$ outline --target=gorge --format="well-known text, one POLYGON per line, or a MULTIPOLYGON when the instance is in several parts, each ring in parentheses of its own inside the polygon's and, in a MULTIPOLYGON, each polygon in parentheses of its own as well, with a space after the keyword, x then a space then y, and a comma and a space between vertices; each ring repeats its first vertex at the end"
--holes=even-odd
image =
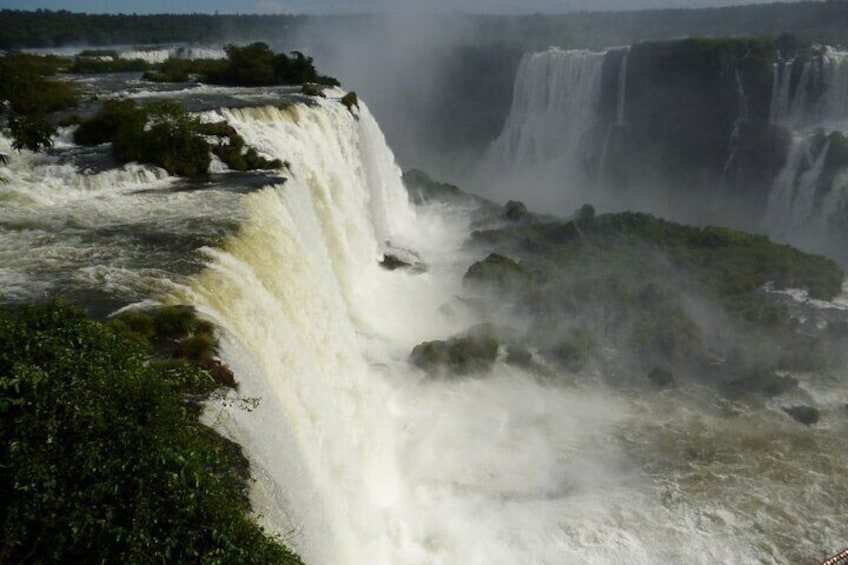
POLYGON ((251 465, 250 497, 258 522, 313 564, 514 563, 796 563, 818 561, 845 544, 848 460, 846 359, 848 302, 843 284, 845 155, 844 120, 848 118, 847 55, 830 47, 778 56, 766 40, 693 40, 596 51, 556 49, 524 55, 518 67, 511 109, 469 182, 476 196, 412 170, 403 175, 364 96, 354 106, 339 87, 308 96, 298 87, 233 87, 197 83, 153 84, 133 73, 70 76, 93 104, 113 99, 178 101, 204 124, 226 124, 261 155, 285 163, 269 171, 234 171, 212 156, 208 175, 181 179, 152 164, 115 164, 106 145, 80 146, 73 142, 73 126, 61 127, 50 152, 14 151, 9 136, 0 137, 0 177, 0 284, 5 302, 43 301, 59 294, 101 319, 164 304, 189 306, 215 325, 221 359, 234 371, 239 390, 222 390, 204 403, 203 421, 240 445, 251 465), (832 257, 809 255, 737 228, 761 232, 832 257), (392 271, 382 266, 390 256, 401 265, 392 271))

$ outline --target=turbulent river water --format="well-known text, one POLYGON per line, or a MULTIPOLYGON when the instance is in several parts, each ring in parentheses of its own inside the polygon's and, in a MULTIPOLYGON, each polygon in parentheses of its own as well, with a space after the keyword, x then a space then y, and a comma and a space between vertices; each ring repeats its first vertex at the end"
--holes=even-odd
POLYGON ((255 479, 251 492, 259 521, 298 550, 309 564, 328 564, 807 563, 839 548, 848 540, 844 510, 848 505, 848 386, 840 375, 800 375, 802 386, 791 395, 822 410, 821 423, 802 427, 780 410, 793 396, 753 405, 730 402, 701 389, 655 391, 610 389, 596 373, 545 379, 500 362, 486 378, 434 381, 408 363, 409 350, 422 340, 443 338, 481 321, 461 300, 463 271, 479 257, 464 247, 474 212, 470 206, 447 203, 410 204, 392 155, 365 104, 349 112, 337 99, 341 92, 308 102, 284 89, 263 92, 202 87, 162 94, 117 77, 87 84, 141 99, 164 95, 185 99, 207 122, 225 119, 261 153, 289 162, 281 177, 217 172, 207 181, 180 181, 156 169, 141 166, 109 167, 105 149, 74 148, 66 131, 51 155, 14 154, 4 138, 0 151, 11 155, 0 186, 0 286, 7 301, 38 300, 61 294, 103 316, 121 307, 158 302, 191 304, 220 327, 223 359, 235 370, 241 391, 210 403, 204 419, 244 445, 255 479), (429 269, 425 272, 387 271, 377 265, 387 247, 415 250, 429 269))

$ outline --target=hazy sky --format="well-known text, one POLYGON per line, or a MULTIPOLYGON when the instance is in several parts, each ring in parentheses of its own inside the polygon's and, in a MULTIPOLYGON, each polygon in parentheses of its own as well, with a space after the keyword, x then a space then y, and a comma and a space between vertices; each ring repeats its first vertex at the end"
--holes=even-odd
POLYGON ((302 13, 315 14, 402 10, 426 11, 447 10, 473 12, 506 13, 560 12, 574 10, 591 10, 696 7, 719 6, 771 2, 775 0, 246 0, 242 1, 224 0, 0 0, 0 8, 33 10, 39 8, 54 10, 65 9, 78 12, 101 13, 105 12, 124 13, 189 13, 193 12, 214 13, 302 13))

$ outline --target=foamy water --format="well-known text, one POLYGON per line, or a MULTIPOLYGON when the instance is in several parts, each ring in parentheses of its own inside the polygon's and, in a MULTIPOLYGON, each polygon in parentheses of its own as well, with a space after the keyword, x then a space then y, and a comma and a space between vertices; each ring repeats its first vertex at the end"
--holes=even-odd
POLYGON ((839 400, 848 398, 844 379, 809 376, 797 394, 823 411, 822 423, 807 429, 783 414, 780 401, 749 406, 723 401, 707 390, 645 392, 610 389, 597 374, 544 378, 499 362, 485 379, 433 380, 407 363, 408 352, 420 341, 445 337, 481 321, 480 315, 460 307, 461 275, 477 257, 462 245, 469 232, 470 211, 441 204, 412 208, 408 202, 391 154, 366 106, 352 113, 333 99, 315 105, 209 111, 201 119, 226 119, 261 153, 289 161, 288 180, 248 192, 212 187, 173 191, 176 181, 150 168, 131 166, 116 172, 87 175, 45 156, 14 155, 0 173, 11 181, 0 187, 0 288, 16 299, 91 287, 124 303, 145 298, 191 303, 222 328, 222 358, 233 367, 241 384, 239 395, 210 405, 206 420, 243 444, 256 478, 251 494, 261 522, 294 546, 310 564, 786 563, 810 562, 843 545, 848 536, 841 510, 848 504, 848 415, 839 400), (429 268, 423 273, 383 270, 377 265, 388 243, 417 251, 429 268))

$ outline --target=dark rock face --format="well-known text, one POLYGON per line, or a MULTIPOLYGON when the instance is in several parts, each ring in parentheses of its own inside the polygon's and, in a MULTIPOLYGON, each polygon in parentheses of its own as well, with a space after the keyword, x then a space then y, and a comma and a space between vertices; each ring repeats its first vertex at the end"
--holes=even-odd
POLYGON ((398 258, 397 256, 389 254, 384 254, 383 259, 380 263, 380 266, 388 270, 392 271, 401 268, 407 268, 411 266, 411 264, 398 258))
POLYGON ((786 413, 799 423, 810 426, 816 423, 820 420, 820 413, 816 408, 800 405, 799 406, 785 407, 783 409, 786 413))
MULTIPOLYGON (((755 215, 761 209, 773 181, 780 171, 788 153, 790 140, 786 131, 769 124, 773 64, 777 61, 778 51, 771 41, 743 39, 692 39, 682 41, 641 43, 633 46, 627 58, 625 122, 612 132, 605 161, 611 169, 604 174, 613 189, 628 191, 654 185, 665 186, 673 197, 682 201, 697 194, 706 202, 719 196, 745 208, 741 216, 755 215)), ((608 55, 611 68, 622 56, 613 52, 608 55)))

